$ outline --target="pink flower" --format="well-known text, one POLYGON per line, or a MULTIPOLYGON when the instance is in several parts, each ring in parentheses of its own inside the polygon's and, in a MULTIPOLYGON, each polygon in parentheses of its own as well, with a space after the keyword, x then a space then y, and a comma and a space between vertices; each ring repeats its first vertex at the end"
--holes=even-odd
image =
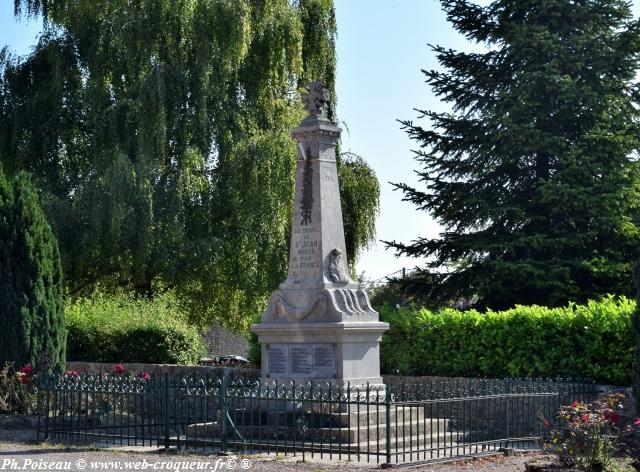
POLYGON ((117 374, 123 374, 125 371, 125 369, 123 365, 122 364, 118 364, 114 366, 114 372, 117 374))
POLYGON ((590 414, 584 414, 580 416, 580 420, 584 423, 588 423, 590 418, 589 415, 590 414))
POLYGON ((34 370, 34 369, 30 364, 26 364, 20 369, 20 373, 22 373, 26 375, 30 375, 34 370))
POLYGON ((19 376, 19 380, 21 384, 26 385, 30 384, 30 380, 27 374, 21 372, 19 376))
POLYGON ((151 380, 151 376, 150 374, 145 372, 141 374, 141 378, 145 381, 149 381, 151 380))
POLYGON ((65 372, 64 370, 64 375, 71 376, 76 376, 80 375, 79 371, 71 370, 66 370, 65 372))
POLYGON ((634 423, 635 426, 640 427, 640 418, 638 418, 634 423))

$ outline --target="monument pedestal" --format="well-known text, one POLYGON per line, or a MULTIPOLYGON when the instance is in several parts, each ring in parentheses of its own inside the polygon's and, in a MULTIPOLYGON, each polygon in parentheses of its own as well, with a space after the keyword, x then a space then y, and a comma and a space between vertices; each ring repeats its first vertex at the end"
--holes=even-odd
POLYGON ((382 333, 389 327, 386 323, 367 322, 343 322, 327 323, 317 322, 313 323, 267 324, 254 325, 252 329, 259 337, 262 347, 262 378, 283 381, 291 380, 302 381, 325 382, 346 387, 348 382, 352 387, 363 387, 368 383, 372 385, 381 385, 379 358, 379 345, 382 333))

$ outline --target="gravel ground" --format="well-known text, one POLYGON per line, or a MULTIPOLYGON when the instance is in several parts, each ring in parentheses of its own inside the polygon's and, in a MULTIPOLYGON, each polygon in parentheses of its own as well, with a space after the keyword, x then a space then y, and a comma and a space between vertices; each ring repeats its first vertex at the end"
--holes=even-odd
MULTIPOLYGON (((300 457, 266 456, 229 456, 223 457, 184 453, 170 454, 160 454, 149 448, 143 452, 126 451, 115 448, 101 449, 73 447, 28 441, 26 433, 22 434, 18 431, 0 431, 0 471, 9 470, 43 470, 42 466, 46 463, 48 467, 61 467, 65 470, 79 472, 101 470, 107 471, 168 470, 172 472, 189 470, 187 466, 180 467, 181 463, 191 463, 192 470, 223 472, 234 470, 241 471, 245 470, 271 472, 284 471, 318 471, 322 470, 361 471, 378 469, 379 466, 372 464, 321 460, 316 458, 302 462, 300 457)), ((530 453, 511 457, 499 455, 458 462, 402 467, 420 471, 449 472, 518 472, 524 471, 526 462, 540 455, 540 453, 530 453)))

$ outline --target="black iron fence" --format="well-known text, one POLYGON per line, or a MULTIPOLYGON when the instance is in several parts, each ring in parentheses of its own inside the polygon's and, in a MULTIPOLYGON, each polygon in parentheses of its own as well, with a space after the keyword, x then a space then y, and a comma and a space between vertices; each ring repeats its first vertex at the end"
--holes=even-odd
POLYGON ((552 419, 559 406, 576 401, 592 401, 598 393, 594 384, 556 380, 495 380, 475 379, 381 386, 339 386, 309 382, 284 384, 275 382, 221 378, 149 377, 109 374, 47 376, 42 379, 39 391, 39 437, 70 443, 113 444, 148 446, 243 454, 266 453, 319 456, 323 458, 385 462, 417 462, 486 454, 510 447, 535 447, 546 434, 544 419, 552 419))

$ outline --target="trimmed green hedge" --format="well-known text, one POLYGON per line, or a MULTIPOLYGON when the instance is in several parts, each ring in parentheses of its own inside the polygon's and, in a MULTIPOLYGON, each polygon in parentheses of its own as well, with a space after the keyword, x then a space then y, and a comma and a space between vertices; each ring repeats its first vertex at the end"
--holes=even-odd
POLYGON ((463 312, 452 309, 444 309, 436 313, 421 309, 394 309, 384 306, 380 311, 381 319, 390 323, 391 328, 383 337, 381 352, 382 369, 384 374, 501 377, 557 377, 588 378, 600 383, 623 385, 631 385, 632 364, 634 345, 631 322, 636 305, 635 301, 622 297, 609 297, 599 302, 590 301, 587 305, 574 305, 554 309, 537 306, 519 306, 508 311, 482 313, 472 310, 463 312))
POLYGON ((128 296, 96 296, 90 299, 81 299, 68 304, 65 308, 66 327, 68 331, 67 344, 67 359, 71 361, 163 363, 180 364, 196 364, 204 352, 204 347, 197 330, 186 323, 176 302, 169 294, 156 296, 152 301, 138 299, 128 296))

